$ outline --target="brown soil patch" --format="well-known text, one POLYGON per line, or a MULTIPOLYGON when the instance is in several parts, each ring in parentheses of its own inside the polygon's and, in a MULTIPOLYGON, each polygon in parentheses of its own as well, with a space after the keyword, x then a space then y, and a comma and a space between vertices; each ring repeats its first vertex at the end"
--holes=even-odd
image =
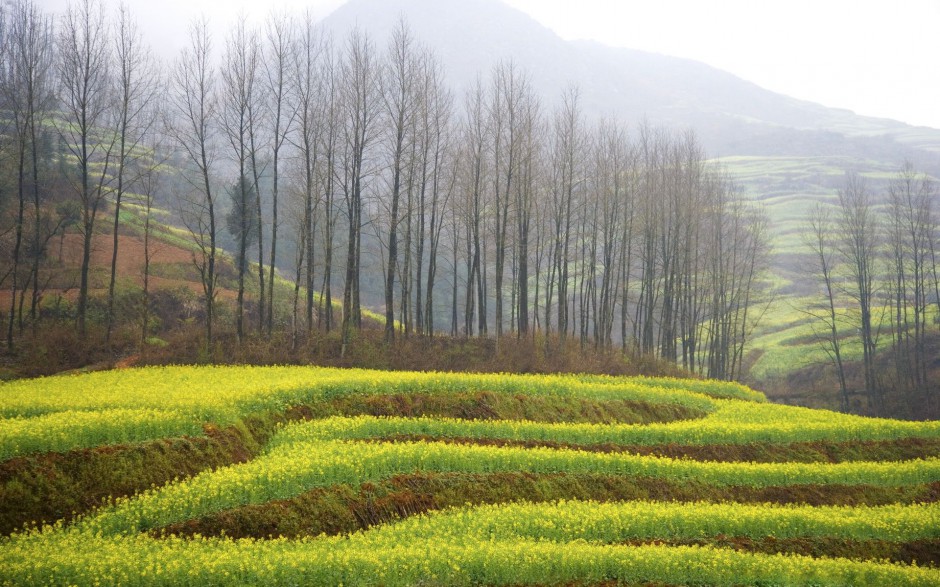
MULTIPOLYGON (((124 276, 134 276, 142 273, 145 259, 143 240, 138 237, 129 235, 119 235, 118 269, 118 274, 124 276)), ((80 266, 82 259, 83 237, 76 233, 65 234, 61 257, 59 257, 60 249, 56 240, 51 247, 50 256, 68 266, 80 266)), ((192 252, 161 241, 151 241, 151 264, 192 263, 192 252)), ((113 247, 113 237, 109 235, 96 235, 92 238, 92 247, 91 266, 110 268, 113 247)))
MULTIPOLYGON (((60 296, 74 303, 78 296, 78 280, 77 273, 82 261, 83 237, 76 233, 67 233, 62 241, 56 239, 50 243, 49 257, 52 262, 75 273, 73 283, 64 283, 65 275, 53 279, 43 293, 44 299, 60 296)), ((113 239, 112 235, 96 234, 92 240, 91 269, 89 295, 101 296, 106 295, 113 249, 113 239), (108 275, 100 275, 100 271, 107 271, 108 275)), ((143 239, 130 235, 119 235, 117 274, 121 279, 131 279, 139 286, 143 285, 142 275, 145 260, 143 239)), ((162 241, 151 241, 151 266, 161 264, 183 264, 189 266, 193 260, 193 252, 162 241)), ((167 289, 184 287, 202 296, 202 285, 196 281, 150 275, 150 285, 151 289, 167 289)), ((236 299, 236 292, 222 288, 217 288, 219 299, 232 300, 236 299)), ((9 306, 10 290, 0 290, 0 306, 9 306)), ((55 271, 65 271, 60 268, 55 271)))

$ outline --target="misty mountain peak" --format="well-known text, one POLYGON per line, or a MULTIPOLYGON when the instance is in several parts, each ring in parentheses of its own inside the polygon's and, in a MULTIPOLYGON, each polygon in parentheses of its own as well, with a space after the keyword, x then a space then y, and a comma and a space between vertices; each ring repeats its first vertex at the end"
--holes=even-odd
POLYGON ((437 0, 350 0, 325 19, 326 26, 339 34, 356 26, 368 32, 379 47, 383 46, 400 19, 404 17, 420 43, 433 49, 443 62, 451 82, 458 89, 469 83, 479 73, 486 73, 497 61, 512 58, 528 69, 533 76, 550 73, 551 67, 542 68, 542 62, 556 62, 560 59, 567 65, 562 71, 570 71, 572 57, 575 52, 561 38, 526 14, 497 0, 442 1, 437 0))
POLYGON ((575 83, 581 90, 582 106, 589 118, 613 115, 631 124, 644 120, 677 128, 695 128, 708 149, 719 154, 810 155, 834 154, 864 156, 870 147, 864 142, 874 135, 902 143, 902 148, 940 151, 940 131, 914 128, 895 121, 858 116, 846 110, 830 108, 775 93, 733 75, 696 61, 625 48, 617 48, 590 41, 566 41, 525 13, 498 0, 350 0, 325 19, 323 24, 340 37, 355 26, 369 33, 380 50, 403 16, 420 43, 432 49, 441 60, 450 83, 460 96, 479 74, 485 77, 497 62, 510 58, 529 73, 533 86, 547 107, 553 107, 565 88, 575 83))

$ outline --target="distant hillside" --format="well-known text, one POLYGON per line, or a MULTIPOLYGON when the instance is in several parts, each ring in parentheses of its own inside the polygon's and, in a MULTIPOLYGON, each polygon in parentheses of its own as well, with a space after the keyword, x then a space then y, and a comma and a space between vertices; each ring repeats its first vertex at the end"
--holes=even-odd
POLYGON ((614 114, 633 124, 645 118, 656 124, 680 127, 693 127, 713 154, 724 156, 738 155, 791 156, 853 155, 900 161, 906 157, 940 166, 940 130, 913 126, 890 120, 859 116, 847 110, 835 109, 781 95, 700 62, 585 41, 567 42, 525 14, 497 0, 350 0, 323 21, 325 26, 340 36, 356 25, 370 33, 381 47, 398 20, 404 16, 418 39, 437 52, 452 83, 460 92, 481 72, 485 76, 496 61, 510 58, 530 72, 536 88, 549 107, 567 85, 579 85, 586 113, 593 116, 614 114))

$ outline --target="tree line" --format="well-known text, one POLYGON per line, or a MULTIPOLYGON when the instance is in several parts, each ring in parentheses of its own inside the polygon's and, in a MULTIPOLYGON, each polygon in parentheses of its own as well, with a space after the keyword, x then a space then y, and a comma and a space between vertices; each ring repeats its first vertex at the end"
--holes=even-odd
POLYGON ((937 191, 931 179, 908 163, 888 182, 885 193, 877 194, 863 176, 855 173, 847 174, 834 206, 817 204, 804 230, 804 237, 815 259, 813 272, 821 287, 823 307, 810 312, 816 317, 816 335, 829 357, 837 375, 843 411, 849 409, 851 388, 844 348, 848 341, 855 339, 861 347, 862 389, 875 409, 884 412, 885 391, 892 388, 916 393, 918 404, 929 410, 937 410, 940 396, 936 381, 931 381, 931 367, 936 367, 937 345, 929 336, 933 324, 940 324, 940 275, 937 262, 940 245, 940 218, 936 212, 937 191), (847 330, 856 336, 845 336, 847 330))
POLYGON ((15 0, 2 15, 3 158, 15 176, 4 180, 4 243, 12 251, 2 277, 11 295, 6 327, 8 349, 26 325, 40 323, 41 268, 52 239, 67 228, 82 235, 82 259, 75 315, 76 330, 85 335, 92 239, 100 213, 111 214, 113 243, 107 322, 111 333, 122 201, 130 194, 145 204, 147 240, 154 201, 169 202, 189 234, 201 289, 205 343, 211 349, 219 328, 234 328, 236 339, 288 329, 295 345, 321 332, 339 331, 344 349, 363 324, 363 296, 381 293, 385 341, 414 336, 541 337, 547 346, 571 343, 659 356, 711 377, 738 378, 743 372, 745 343, 756 319, 753 308, 766 292, 767 219, 736 187, 733 179, 706 155, 694 132, 587 117, 576 86, 548 100, 536 92, 530 74, 510 60, 500 61, 459 93, 449 86, 442 62, 401 21, 381 47, 359 28, 336 38, 307 14, 274 13, 257 29, 241 18, 220 43, 211 38, 206 20, 191 23, 187 46, 169 66, 155 60, 126 7, 112 12, 97 0, 77 0, 55 21, 30 0, 15 0), (234 324, 217 324, 222 258, 234 265, 234 324), (275 285, 278 270, 293 282, 290 300, 275 285), (277 307, 289 306, 290 319, 279 323, 277 307), (253 295, 256 310, 253 324, 246 304, 253 295), (223 253, 223 238, 235 244, 223 253))

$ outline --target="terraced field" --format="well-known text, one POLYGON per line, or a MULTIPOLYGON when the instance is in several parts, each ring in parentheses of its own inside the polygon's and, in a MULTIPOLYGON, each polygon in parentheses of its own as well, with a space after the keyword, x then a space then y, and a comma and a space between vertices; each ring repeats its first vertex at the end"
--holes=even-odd
POLYGON ((11 383, 0 386, 0 577, 2 584, 513 585, 777 585, 940 585, 940 425, 865 418, 766 403, 762 395, 735 384, 702 381, 571 376, 463 375, 304 368, 176 367, 116 371, 11 383))
MULTIPOLYGON (((790 389, 784 384, 788 377, 804 369, 832 365, 832 359, 816 339, 828 332, 820 317, 828 315, 828 303, 819 277, 818 262, 804 236, 814 207, 819 204, 838 218, 838 192, 845 187, 846 171, 859 171, 874 201, 882 204, 887 201, 891 183, 898 178, 899 164, 885 160, 862 159, 849 155, 821 155, 817 156, 733 156, 714 161, 733 176, 738 187, 767 214, 770 245, 769 270, 763 277, 773 295, 755 302, 752 315, 761 317, 748 337, 745 379, 763 389, 773 389, 776 397, 805 405, 838 407, 840 401, 836 383, 823 382, 810 393, 807 377, 799 379, 802 389, 790 389), (831 395, 819 390, 832 389, 831 395)), ((845 361, 861 361, 862 348, 857 336, 858 303, 849 296, 843 295, 839 287, 835 303, 839 313, 847 319, 838 327, 843 334, 842 356, 845 361)), ((876 306, 872 320, 881 325, 881 346, 890 347, 891 311, 876 306)), ((897 137, 900 143, 919 144, 930 151, 937 146, 924 143, 916 128, 897 137)), ((875 281, 891 282, 883 266, 879 265, 875 281)), ((843 127, 850 135, 865 136, 871 129, 860 131, 843 127)), ((837 280, 851 280, 842 269, 836 269, 837 280)), ((874 208, 879 216, 887 213, 880 204, 874 208)), ((936 169, 928 169, 931 179, 937 182, 936 169)), ((928 323, 934 323, 934 316, 928 316, 928 323)), ((826 370, 835 378, 834 368, 826 370)))

